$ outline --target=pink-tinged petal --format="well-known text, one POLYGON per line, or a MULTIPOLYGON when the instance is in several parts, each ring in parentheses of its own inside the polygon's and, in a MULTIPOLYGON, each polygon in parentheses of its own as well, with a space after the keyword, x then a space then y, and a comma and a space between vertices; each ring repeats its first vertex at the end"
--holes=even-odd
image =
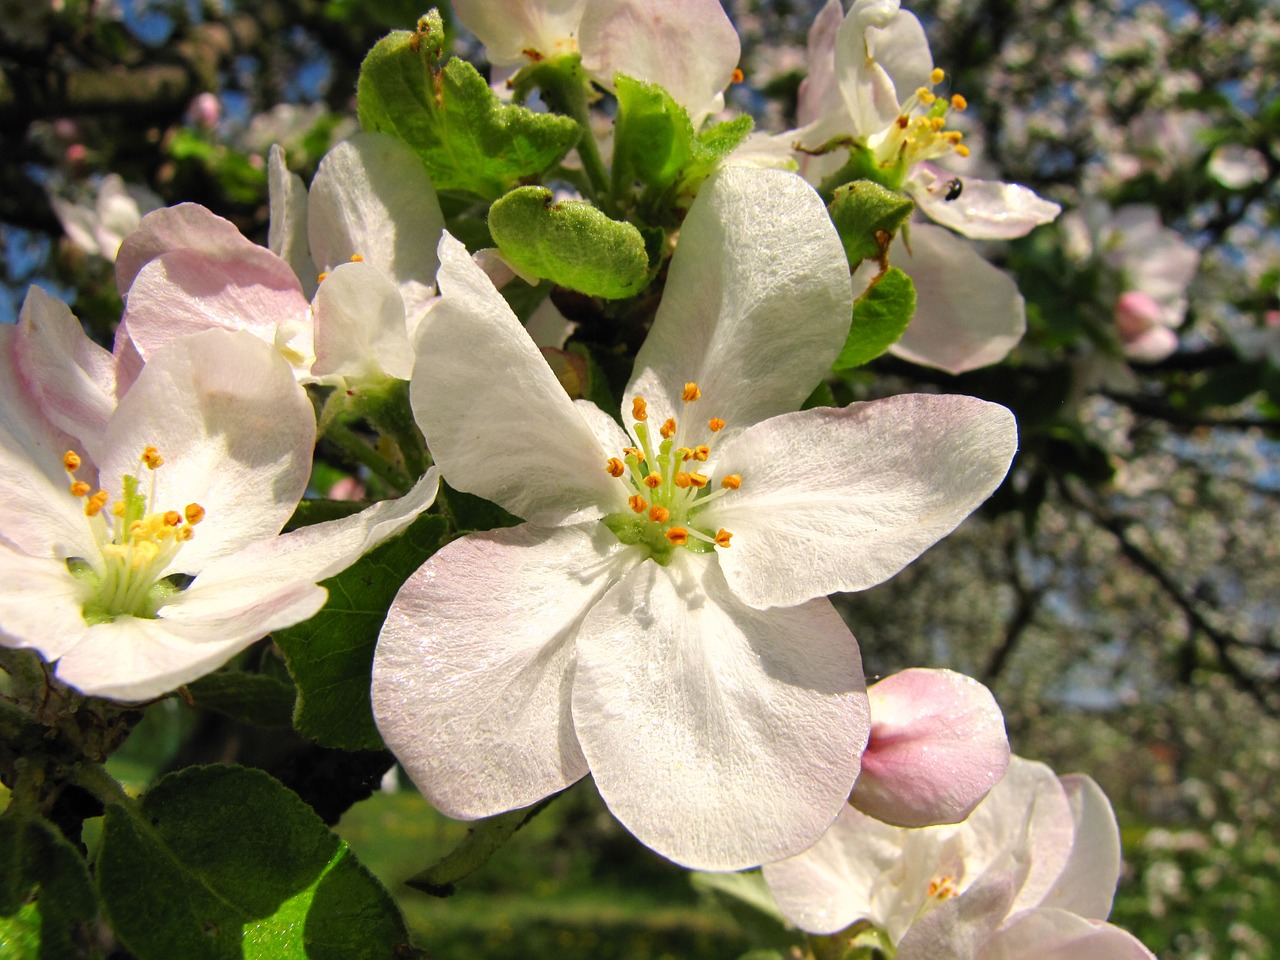
MULTIPOLYGON (((834 933, 865 917, 897 936, 911 923, 923 902, 936 864, 934 845, 916 843, 915 856, 906 856, 904 832, 845 805, 836 820, 816 844, 796 856, 763 866, 763 875, 784 917, 806 932, 818 934, 834 933)), ((923 833, 916 839, 932 839, 923 833)))
POLYGON ((271 348, 248 333, 211 330, 185 337, 155 355, 120 403, 105 436, 100 481, 114 497, 119 493, 122 474, 141 475, 144 492, 155 479, 154 510, 179 510, 194 501, 204 507, 207 515, 168 572, 197 572, 207 564, 250 543, 277 534, 292 513, 308 482, 315 436, 314 410, 288 365, 271 348), (166 462, 154 474, 142 467, 138 459, 144 447, 155 445, 166 462))
POLYGON ((287 170, 285 151, 277 143, 270 148, 268 164, 269 210, 270 215, 268 239, 268 249, 290 265, 299 280, 305 297, 310 300, 316 292, 318 271, 310 254, 307 224, 307 189, 300 177, 287 170))
MULTIPOLYGON (((69 450, 84 454, 83 444, 58 430, 41 412, 39 398, 26 386, 15 362, 16 343, 20 335, 15 324, 0 325, 0 488, 7 492, 0 500, 0 535, 26 554, 42 558, 89 557, 96 547, 83 512, 84 503, 68 492, 72 479, 65 470, 62 456, 69 450)), ((92 484, 95 479, 93 466, 86 461, 76 478, 92 484)))
POLYGON ((1066 793, 1073 817, 1075 834, 1069 857, 1060 875, 1043 901, 1042 906, 1064 909, 1086 918, 1105 920, 1110 913, 1121 869, 1121 845, 1119 828, 1109 800, 1098 785, 1090 778, 1081 774, 1062 776, 1060 781, 1066 793))
MULTIPOLYGON (((162 617, 150 620, 121 615, 111 622, 90 626, 77 645, 62 656, 56 667, 57 678, 86 694, 126 701, 138 701, 160 696, 217 668, 267 632, 261 625, 272 622, 257 609, 231 611, 215 618, 172 621, 162 617)), ((324 603, 324 589, 308 584, 297 589, 302 596, 300 603, 277 598, 277 605, 292 607, 288 616, 275 619, 276 626, 299 621, 313 614, 324 603)))
POLYGON ((72 576, 63 560, 27 555, 0 539, 0 581, 5 585, 0 594, 0 645, 34 649, 51 662, 79 642, 88 627, 81 612, 91 590, 84 582, 72 576))
POLYGON ((1119 927, 1082 918, 1066 911, 1046 908, 1026 912, 1016 917, 985 944, 979 955, 979 960, 1156 960, 1155 956, 1133 936, 1119 927))
POLYGON ((1147 293, 1164 308, 1161 322, 1166 326, 1175 327, 1183 323, 1186 307, 1186 290, 1198 271, 1200 255, 1198 250, 1186 241, 1175 231, 1164 226, 1156 209, 1148 205, 1128 205, 1117 210, 1104 228, 1104 256, 1109 264, 1120 271, 1126 287, 1147 293))
POLYGON ((343 263, 331 271, 320 285, 313 306, 315 326, 315 360, 310 370, 315 377, 338 376, 355 381, 378 381, 388 377, 409 380, 413 367, 413 353, 406 324, 404 303, 398 288, 381 270, 367 263, 343 263))
POLYGON ((865 138, 884 130, 897 119, 900 105, 920 87, 928 86, 933 63, 923 28, 915 16, 899 9, 896 3, 858 1, 850 10, 837 34, 835 50, 835 77, 857 136, 865 138))
POLYGON ((248 331, 266 343, 284 342, 295 329, 303 335, 295 350, 310 352, 308 305, 297 279, 289 265, 264 248, 253 246, 236 259, 215 260, 200 251, 185 249, 166 253, 149 262, 138 274, 127 301, 123 321, 134 346, 145 360, 183 336, 211 329, 248 331))
POLYGON ((995 490, 1007 471, 1017 445, 1016 423, 1011 413, 999 405, 964 396, 903 395, 839 409, 819 408, 774 418, 750 429, 718 451, 717 475, 740 474, 742 487, 711 504, 698 517, 713 530, 722 527, 733 534, 731 547, 717 552, 730 587, 741 600, 754 607, 788 606, 813 597, 868 588, 892 576, 953 529, 995 490))
POLYGON ((890 253, 893 263, 911 276, 917 295, 916 314, 900 340, 890 350, 905 360, 957 374, 1001 361, 1021 339, 1025 331, 1025 303, 1012 278, 983 259, 970 244, 946 230, 923 224, 913 224, 910 229, 910 254, 905 250, 900 234, 890 253))
POLYGON ((1043 199, 1033 191, 1021 185, 968 177, 958 178, 946 171, 928 164, 920 164, 914 172, 908 190, 923 212, 937 223, 953 229, 971 239, 991 240, 1010 239, 1024 236, 1037 226, 1053 221, 1061 212, 1060 205, 1043 199), (954 193, 949 186, 957 178, 961 184, 961 193, 953 199, 947 200, 954 193), (947 189, 939 189, 940 184, 949 185, 947 189))
POLYGON ((847 263, 828 213, 813 189, 796 175, 777 170, 733 167, 723 169, 701 189, 684 223, 653 327, 638 354, 633 377, 625 393, 624 416, 630 416, 631 398, 642 394, 650 403, 650 416, 659 424, 667 417, 685 418, 681 395, 685 382, 697 381, 703 397, 687 416, 696 423, 696 432, 682 435, 691 446, 711 440, 705 422, 715 416, 729 423, 718 439, 720 443, 760 420, 798 408, 825 374, 846 340, 852 305, 847 263))
POLYGON ((79 322, 63 302, 32 285, 22 306, 13 345, 16 369, 32 396, 38 398, 41 411, 56 426, 68 434, 81 438, 91 454, 97 450, 95 441, 103 433, 116 405, 115 365, 111 354, 90 340, 79 322))
POLYGON ((1122 346, 1125 356, 1132 360, 1144 363, 1158 363, 1175 353, 1179 343, 1177 334, 1165 326, 1155 326, 1138 335, 1124 339, 1122 346))
POLYGON ((506 302, 459 242, 446 233, 440 244, 441 268, 438 277, 442 295, 420 330, 410 393, 415 416, 445 480, 455 488, 487 498, 525 519, 550 524, 574 523, 627 509, 624 487, 605 472, 607 460, 618 453, 605 451, 506 302))
POLYGON ((123 298, 127 296, 140 270, 153 259, 171 251, 186 249, 197 251, 214 260, 234 260, 250 254, 246 252, 259 248, 239 232, 235 225, 198 204, 185 203, 153 211, 143 218, 137 230, 124 240, 116 257, 115 270, 117 287, 123 298))
POLYGON ((561 56, 577 52, 578 27, 588 0, 454 0, 452 5, 459 22, 485 43, 487 59, 495 65, 522 64, 529 62, 524 51, 533 50, 545 57, 561 56))
POLYGON ((577 668, 573 683, 573 721, 597 787, 613 813, 642 842, 675 862, 698 869, 734 870, 797 853, 816 842, 844 805, 857 773, 868 726, 865 686, 856 642, 827 600, 762 613, 736 603, 713 560, 678 551, 669 567, 646 561, 631 572, 594 605, 579 628, 577 668))
POLYGON ((190 586, 162 609, 167 618, 214 617, 221 611, 252 606, 301 584, 317 583, 341 572, 373 548, 405 529, 433 503, 438 489, 438 471, 432 467, 403 498, 381 501, 352 516, 308 526, 254 543, 205 567, 190 586))
POLYGON ((835 49, 838 32, 844 20, 844 12, 840 0, 827 0, 808 31, 807 40, 807 76, 800 84, 797 106, 797 121, 802 128, 837 113, 845 114, 843 101, 835 77, 835 49))
POLYGON ((696 129, 707 114, 723 105, 722 92, 729 86, 741 52, 737 32, 718 0, 593 0, 583 12, 579 38, 584 68, 599 82, 611 89, 617 73, 662 86, 672 97, 689 111, 696 129))
POLYGON ((425 796, 447 816, 475 819, 526 806, 575 782, 587 772, 570 713, 576 638, 582 619, 626 566, 638 562, 638 549, 624 547, 602 525, 592 524, 545 529, 529 525, 465 536, 441 549, 403 585, 388 614, 375 653, 372 688, 373 711, 384 740, 425 796))
POLYGON ((978 681, 947 669, 909 669, 886 678, 868 688, 872 723, 870 742, 862 760, 862 771, 849 801, 859 810, 882 821, 906 828, 958 822, 964 820, 1005 774, 1010 754, 1002 713, 990 691, 978 681))
POLYGON ((919 921, 911 925, 898 944, 895 960, 976 960, 984 955, 983 949, 1008 913, 1026 864, 1013 852, 1005 851, 994 868, 978 878, 961 896, 944 900, 924 911, 919 921))
POLYGON ((331 270, 357 256, 387 274, 400 289, 408 316, 417 318, 435 292, 432 284, 438 265, 436 249, 445 224, 434 187, 418 155, 402 141, 387 134, 361 133, 333 148, 320 163, 308 198, 308 229, 312 256, 320 270, 331 270))

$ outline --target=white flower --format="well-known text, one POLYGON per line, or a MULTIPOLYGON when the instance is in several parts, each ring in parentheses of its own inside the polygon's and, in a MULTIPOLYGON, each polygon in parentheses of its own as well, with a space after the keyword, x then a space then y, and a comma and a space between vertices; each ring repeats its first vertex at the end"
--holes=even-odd
POLYGON ((1040 960, 1047 957, 1087 957, 1091 960, 1152 960, 1152 954, 1127 932, 1103 922, 1110 911, 1120 867, 1119 833, 1109 802, 1094 782, 1083 774, 1057 778, 1045 765, 1013 757, 1006 776, 962 824, 911 829, 891 827, 847 807, 821 841, 799 856, 764 867, 764 877, 784 915, 806 931, 830 935, 865 920, 863 928, 849 932, 864 943, 885 948, 897 960, 1040 960))
POLYGON ((514 528, 465 536, 442 549, 405 584, 389 612, 374 659, 373 710, 387 743, 428 798, 448 815, 472 819, 528 805, 590 773, 610 809, 639 839, 680 864, 730 870, 803 849, 819 836, 848 798, 868 735, 867 701, 856 643, 824 596, 834 591, 863 589, 888 578, 957 524, 1001 482, 1017 442, 1012 416, 1001 407, 966 397, 908 396, 842 408, 794 412, 826 373, 845 340, 851 301, 843 250, 818 196, 796 176, 777 171, 729 167, 703 186, 684 223, 653 329, 639 353, 623 406, 629 433, 590 402, 571 402, 506 304, 458 243, 446 235, 441 246, 440 299, 422 330, 411 388, 415 412, 442 474, 455 486, 495 501, 527 522, 514 528))
POLYGON ((311 405, 281 357, 248 333, 213 330, 186 337, 158 352, 115 406, 104 352, 89 343, 66 306, 32 287, 18 325, 0 330, 0 472, 8 493, 0 501, 0 639, 8 646, 31 647, 56 664, 58 678, 86 693, 126 700, 147 699, 205 674, 270 631, 308 618, 324 604, 326 592, 315 583, 345 568, 369 548, 404 527, 435 498, 434 472, 406 496, 348 518, 278 536, 308 484, 316 425, 311 405), (55 397, 57 424, 42 414, 55 397))
POLYGON ((163 200, 148 188, 136 185, 127 185, 119 175, 112 172, 101 179, 93 206, 74 203, 62 197, 51 195, 50 202, 70 241, 86 253, 113 261, 124 238, 137 229, 143 215, 161 206, 163 200))

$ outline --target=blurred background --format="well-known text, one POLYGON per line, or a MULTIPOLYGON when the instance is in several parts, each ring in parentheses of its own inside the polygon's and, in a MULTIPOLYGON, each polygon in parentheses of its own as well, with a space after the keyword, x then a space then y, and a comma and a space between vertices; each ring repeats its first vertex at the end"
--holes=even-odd
MULTIPOLYGON (((979 514, 885 586, 837 600, 861 644, 868 679, 909 666, 950 666, 987 682, 1004 709, 1014 752, 1098 779, 1116 805, 1124 838, 1126 870, 1113 917, 1166 960, 1264 960, 1280 942, 1280 681, 1280 445, 1280 11, 1271 3, 1241 0, 1147 3, 1056 0, 923 0, 908 7, 924 21, 936 62, 970 106, 958 120, 973 154, 957 172, 1023 183, 1064 206, 1064 216, 1017 242, 982 244, 981 254, 1013 274, 1027 302, 1028 336, 1003 364, 957 377, 885 357, 831 385, 841 402, 915 390, 964 392, 1005 403, 1018 415, 1022 447, 1008 481, 979 514)), ((362 56, 387 30, 411 28, 424 9, 410 0, 158 0, 0 0, 0 320, 13 321, 29 283, 64 297, 93 333, 108 345, 121 308, 111 270, 116 247, 149 208, 198 201, 266 241, 266 150, 279 142, 305 180, 330 146, 355 131, 354 88, 362 56)), ((400 882, 451 848, 466 828, 434 815, 412 791, 384 791, 333 816, 359 856, 399 897, 415 933, 432 957, 733 957, 780 941, 638 844, 610 819, 587 781, 556 801, 447 901, 408 890, 400 882)), ((203 758, 299 768, 290 784, 328 776, 354 783, 377 759, 321 755, 262 723, 252 727, 170 701, 156 705, 112 765, 139 787, 172 764, 203 758)), ((730 90, 730 108, 755 114, 758 129, 776 133, 795 127, 795 97, 806 70, 805 36, 817 3, 726 1, 743 41, 744 83, 730 90)), ((454 50, 475 59, 479 47, 460 35, 454 50)))

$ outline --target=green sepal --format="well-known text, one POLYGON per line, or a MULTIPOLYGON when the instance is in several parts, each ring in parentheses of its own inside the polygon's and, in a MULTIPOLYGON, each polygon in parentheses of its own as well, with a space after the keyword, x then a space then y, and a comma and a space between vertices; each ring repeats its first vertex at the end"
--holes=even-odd
POLYGON ((648 280, 649 262, 643 236, 633 224, 613 220, 587 201, 569 200, 556 202, 551 189, 532 186, 515 189, 490 206, 489 229, 502 254, 516 270, 592 296, 618 300, 638 293, 648 280))
POLYGON ((191 767, 160 780, 136 806, 108 805, 96 867, 99 892, 116 934, 138 960, 280 960, 374 960, 413 955, 402 917, 384 888, 299 797, 264 772, 233 766, 191 767))
POLYGON ((394 134, 410 145, 422 159, 437 190, 462 190, 493 201, 518 183, 541 175, 569 152, 577 142, 581 131, 571 118, 535 112, 514 104, 503 104, 473 65, 456 57, 443 64, 445 43, 440 13, 433 10, 420 20, 416 32, 396 31, 379 41, 363 62, 357 87, 358 114, 363 129, 394 134))
POLYGON ((447 520, 437 514, 420 516, 405 532, 372 550, 353 565, 321 584, 330 592, 326 606, 311 619, 273 634, 298 690, 292 725, 299 733, 324 746, 348 750, 385 749, 371 714, 370 687, 374 646, 390 605, 403 582, 438 549, 448 530, 447 520))
POLYGON ((25 814, 12 805, 0 817, 0 955, 9 960, 58 960, 92 956, 87 947, 97 911, 97 900, 85 862, 71 844, 43 820, 25 814))
POLYGON ((881 355, 901 337, 915 313, 916 294, 910 277, 898 268, 891 267, 874 281, 868 289, 854 304, 852 322, 846 342, 832 368, 837 371, 846 371, 863 365, 881 355))
POLYGON ((856 268, 864 259, 883 259, 893 238, 909 219, 914 209, 914 202, 904 195, 868 180, 858 180, 837 188, 828 208, 833 223, 838 231, 850 266, 856 268))

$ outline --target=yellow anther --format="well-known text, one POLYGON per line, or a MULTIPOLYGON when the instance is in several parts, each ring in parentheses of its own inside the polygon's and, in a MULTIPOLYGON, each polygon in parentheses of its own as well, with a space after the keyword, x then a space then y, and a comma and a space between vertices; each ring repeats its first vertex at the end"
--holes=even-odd
POLYGON ((932 93, 925 87, 917 88, 916 95, 921 102, 921 103, 927 106, 932 104, 937 99, 936 95, 932 93))
POLYGON ((941 131, 945 125, 945 118, 941 117, 932 117, 929 122, 931 128, 935 131, 941 131))
POLYGON ((955 146, 955 152, 960 156, 966 158, 970 156, 970 151, 969 147, 963 144, 959 144, 955 146))
POLYGON ((687 382, 684 387, 682 398, 685 403, 696 401, 702 396, 701 392, 696 382, 687 382))
POLYGON ((691 478, 689 473, 681 471, 676 473, 674 480, 675 486, 682 489, 688 489, 691 485, 691 478))
POLYGON ((653 521, 659 523, 664 522, 670 518, 670 511, 665 507, 658 505, 653 505, 649 511, 649 518, 653 521))
POLYGON ((692 472, 688 474, 691 485, 698 489, 705 488, 710 478, 698 472, 692 472))
POLYGON ((695 452, 692 448, 686 447, 677 448, 677 453, 680 457, 682 462, 686 462, 694 458, 695 452))
POLYGON ((63 457, 64 468, 67 472, 72 473, 79 469, 82 463, 80 456, 73 451, 67 451, 63 457))
POLYGON ((143 463, 148 469, 155 470, 164 463, 164 460, 155 446, 147 446, 143 451, 140 458, 143 463))
POLYGON ((661 436, 665 439, 669 439, 673 437, 677 429, 676 421, 672 418, 668 418, 662 426, 660 430, 661 436))
POLYGON ((944 139, 954 145, 959 143, 963 137, 963 134, 959 131, 949 131, 944 135, 944 139))
POLYGON ((682 527, 672 527, 664 532, 664 536, 674 545, 678 546, 682 546, 686 544, 688 539, 688 531, 682 527))
POLYGON ((72 495, 78 498, 86 496, 89 492, 91 488, 89 484, 82 481, 76 481, 70 484, 70 491, 72 495))
POLYGON ((132 569, 138 570, 150 565, 159 554, 159 546, 148 539, 134 544, 131 562, 132 569))
POLYGON ((122 501, 117 501, 112 505, 111 510, 112 514, 117 517, 124 517, 126 510, 126 504, 122 501))
POLYGON ((175 538, 177 541, 184 542, 190 541, 194 535, 194 528, 188 525, 178 528, 175 532, 175 538))
POLYGON ((712 433, 719 432, 726 424, 725 420, 718 418, 711 418, 708 422, 708 426, 712 433))
POLYGON ((624 447, 623 450, 624 454, 635 457, 638 464, 645 462, 645 455, 641 449, 633 447, 624 447))
POLYGON ((191 503, 186 506, 184 510, 184 516, 188 524, 193 525, 197 524, 203 520, 205 516, 205 511, 203 507, 195 503, 191 503))
POLYGON ((635 494, 628 498, 628 503, 631 509, 637 514, 642 513, 647 509, 648 503, 641 495, 635 494))
POLYGON ((317 283, 321 283, 326 279, 328 275, 328 271, 323 271, 318 274, 317 279, 317 283))
POLYGON ((632 404, 632 415, 634 420, 639 421, 645 421, 647 418, 647 402, 641 397, 634 397, 632 404))
POLYGON ((939 68, 934 68, 930 75, 930 82, 934 85, 941 83, 945 76, 945 72, 939 68))
POLYGON ((721 487, 725 489, 730 489, 734 490, 739 489, 742 483, 742 477, 738 474, 730 474, 722 478, 721 483, 721 487))
POLYGON ((735 68, 731 75, 731 83, 735 83, 735 84, 744 82, 745 76, 744 72, 739 68, 735 68))
POLYGON ((910 117, 901 114, 896 120, 896 124, 899 128, 904 130, 907 129, 910 123, 910 117))
POLYGON ((608 460, 606 466, 606 472, 613 477, 617 478, 621 478, 624 474, 626 470, 626 466, 621 459, 615 457, 608 460))
POLYGON ((967 101, 962 95, 957 93, 952 95, 950 102, 951 107, 957 111, 963 111, 967 109, 967 101))
POLYGON ((350 262, 363 262, 364 258, 362 254, 356 253, 350 257, 350 262))
POLYGON ((729 548, 732 533, 722 528, 720 528, 715 536, 714 541, 716 545, 722 548, 729 548))
POLYGON ((108 499, 108 494, 103 490, 99 490, 89 498, 84 509, 86 516, 92 517, 97 516, 105 505, 108 499))
POLYGON ((178 511, 170 510, 163 515, 164 524, 168 527, 177 527, 182 523, 183 517, 178 511))
POLYGON ((707 445, 700 445, 693 450, 693 459, 704 463, 709 457, 710 449, 707 445))
POLYGON ((643 483, 651 489, 655 489, 662 484, 662 479, 661 475, 655 472, 652 472, 644 478, 643 483))

